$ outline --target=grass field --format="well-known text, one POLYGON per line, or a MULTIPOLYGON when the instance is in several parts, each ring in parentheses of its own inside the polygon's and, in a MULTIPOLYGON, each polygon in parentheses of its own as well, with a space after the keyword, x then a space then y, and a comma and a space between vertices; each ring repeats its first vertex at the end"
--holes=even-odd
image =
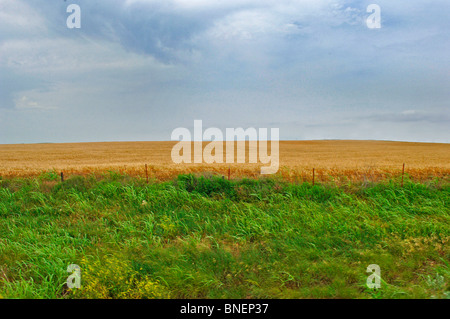
MULTIPOLYGON (((450 144, 372 141, 281 141, 280 146, 280 168, 278 175, 292 181, 312 181, 312 168, 315 168, 317 181, 373 181, 400 176, 402 169, 402 165, 406 162, 406 173, 412 178, 419 181, 427 180, 434 177, 448 177, 450 173, 450 144)), ((226 175, 231 166, 232 178, 243 177, 259 177, 260 165, 254 164, 185 164, 181 165, 173 164, 170 155, 174 142, 120 142, 116 143, 41 144, 27 145, 0 145, 0 176, 8 177, 21 176, 36 176, 45 171, 54 170, 58 173, 62 171, 67 175, 97 173, 115 171, 134 176, 145 176, 144 165, 148 163, 150 176, 162 180, 168 180, 184 173, 213 172, 226 175)))
POLYGON ((319 184, 289 182, 276 176, 271 178, 226 180, 216 176, 202 177, 184 175, 164 182, 153 180, 147 185, 143 179, 112 173, 101 175, 74 176, 61 183, 55 173, 49 172, 34 178, 0 179, 0 296, 4 298, 449 298, 450 260, 449 241, 450 237, 449 182, 439 178, 420 183, 405 179, 404 187, 400 187, 398 178, 373 183, 319 184), (377 291, 366 288, 366 267, 377 263, 381 268, 382 286, 377 291), (78 264, 81 268, 82 288, 70 290, 65 286, 68 264, 78 264))

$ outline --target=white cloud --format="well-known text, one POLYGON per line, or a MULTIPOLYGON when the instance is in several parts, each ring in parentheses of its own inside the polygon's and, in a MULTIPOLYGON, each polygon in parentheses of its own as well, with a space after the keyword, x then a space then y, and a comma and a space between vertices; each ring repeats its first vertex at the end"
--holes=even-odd
MULTIPOLYGON (((42 105, 32 98, 29 97, 25 95, 23 95, 16 99, 15 100, 15 108, 19 110, 49 110, 56 109, 56 107, 46 105, 42 105)), ((27 92, 27 94, 35 95, 36 93, 39 94, 39 93, 35 91, 30 91, 32 92, 27 92)))
MULTIPOLYGON (((45 32, 47 30, 46 25, 46 20, 41 16, 28 4, 17 0, 0 0, 0 30, 4 33, 12 33, 12 35, 19 32, 25 32, 28 34, 37 34, 45 32)), ((3 36, 8 36, 7 34, 3 34, 3 36)))
POLYGON ((93 71, 103 69, 121 69, 138 68, 147 66, 151 66, 155 68, 167 68, 169 67, 157 61, 152 56, 145 56, 124 50, 124 48, 117 43, 105 42, 95 42, 88 39, 46 38, 40 38, 31 40, 10 40, 6 41, 0 45, 0 66, 7 67, 19 71, 28 73, 39 72, 51 73, 60 72, 80 72, 93 71))

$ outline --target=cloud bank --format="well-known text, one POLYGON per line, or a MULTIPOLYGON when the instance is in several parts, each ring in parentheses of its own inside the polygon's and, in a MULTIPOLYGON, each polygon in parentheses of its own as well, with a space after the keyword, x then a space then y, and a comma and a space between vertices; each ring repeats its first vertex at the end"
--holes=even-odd
POLYGON ((0 0, 0 143, 104 141, 135 140, 169 140, 172 130, 181 126, 192 128, 194 119, 202 119, 205 126, 226 127, 279 127, 281 139, 381 139, 415 141, 449 142, 450 58, 450 23, 447 16, 450 6, 448 1, 434 1, 432 5, 421 1, 377 1, 381 9, 382 29, 368 29, 366 7, 374 1, 319 0, 315 1, 299 0, 263 1, 249 0, 99 0, 95 1, 29 0, 0 0), (81 29, 68 29, 66 8, 72 2, 81 7, 81 29))

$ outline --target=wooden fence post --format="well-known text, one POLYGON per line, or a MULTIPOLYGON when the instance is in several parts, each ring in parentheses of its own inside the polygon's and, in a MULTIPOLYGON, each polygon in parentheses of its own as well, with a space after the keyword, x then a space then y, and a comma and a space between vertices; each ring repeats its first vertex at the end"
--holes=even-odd
POLYGON ((313 168, 313 187, 315 184, 315 168, 313 168))
POLYGON ((148 166, 149 165, 145 164, 145 168, 146 178, 146 182, 148 185, 149 181, 148 170, 148 166))
POLYGON ((61 178, 61 182, 64 182, 64 175, 62 171, 60 174, 61 178))
POLYGON ((230 180, 231 176, 231 167, 229 167, 228 172, 228 180, 230 180))
POLYGON ((401 187, 405 186, 404 185, 404 177, 405 167, 405 163, 403 163, 402 176, 401 187))

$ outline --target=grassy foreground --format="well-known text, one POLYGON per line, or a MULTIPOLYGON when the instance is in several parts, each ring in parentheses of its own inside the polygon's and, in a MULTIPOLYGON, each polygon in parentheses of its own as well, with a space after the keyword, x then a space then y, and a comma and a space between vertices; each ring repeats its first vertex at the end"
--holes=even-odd
POLYGON ((450 186, 448 182, 432 181, 422 184, 406 181, 402 189, 397 180, 372 184, 349 184, 345 186, 296 184, 274 179, 228 181, 218 177, 198 177, 183 175, 170 182, 152 182, 148 185, 141 179, 111 173, 103 176, 73 177, 60 184, 55 174, 47 173, 37 178, 0 180, 0 298, 450 298, 450 248, 450 186), (366 267, 377 263, 381 268, 382 285, 379 290, 366 288, 366 267), (82 289, 66 288, 67 266, 75 263, 81 267, 82 289))

